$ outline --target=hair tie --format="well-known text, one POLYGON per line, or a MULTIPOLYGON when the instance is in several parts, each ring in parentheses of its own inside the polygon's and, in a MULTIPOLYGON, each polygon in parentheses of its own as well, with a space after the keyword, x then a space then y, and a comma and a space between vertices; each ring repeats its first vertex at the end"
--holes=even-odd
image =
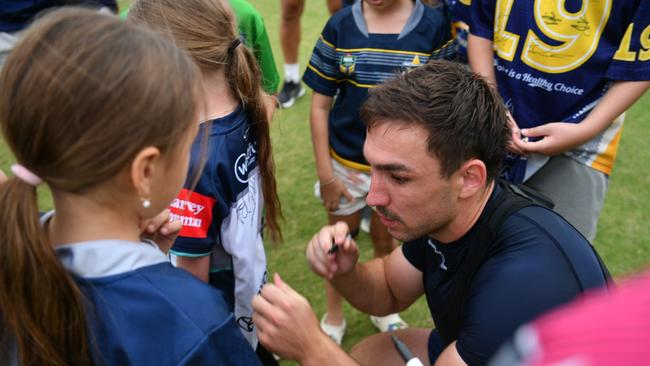
POLYGON ((16 177, 28 184, 35 187, 39 185, 43 182, 42 179, 20 164, 14 164, 11 166, 11 170, 16 177))
POLYGON ((227 51, 230 56, 234 53, 235 49, 241 44, 241 40, 238 38, 237 38, 233 40, 228 48, 228 51, 227 51))

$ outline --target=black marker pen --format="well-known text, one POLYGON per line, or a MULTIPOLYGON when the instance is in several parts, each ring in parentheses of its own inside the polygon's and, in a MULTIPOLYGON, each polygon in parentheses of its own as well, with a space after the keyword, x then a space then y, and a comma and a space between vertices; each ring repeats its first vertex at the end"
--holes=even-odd
MULTIPOLYGON (((334 243, 332 243, 332 245, 330 249, 328 250, 327 254, 332 254, 336 253, 339 249, 339 245, 334 243)), ((352 240, 352 238, 351 234, 347 234, 345 241, 352 240)))
POLYGON ((391 338, 398 352, 403 359, 406 363, 405 366, 423 366, 422 362, 417 358, 413 354, 409 348, 400 340, 394 335, 391 335, 391 338))

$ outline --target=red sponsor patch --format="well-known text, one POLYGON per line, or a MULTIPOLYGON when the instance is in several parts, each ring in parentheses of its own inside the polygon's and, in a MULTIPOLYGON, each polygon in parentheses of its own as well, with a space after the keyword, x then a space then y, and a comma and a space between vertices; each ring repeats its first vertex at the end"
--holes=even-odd
POLYGON ((206 238, 212 219, 212 209, 217 200, 186 189, 182 189, 177 197, 172 203, 170 207, 170 217, 176 221, 180 221, 183 225, 179 235, 184 237, 199 238, 206 238))

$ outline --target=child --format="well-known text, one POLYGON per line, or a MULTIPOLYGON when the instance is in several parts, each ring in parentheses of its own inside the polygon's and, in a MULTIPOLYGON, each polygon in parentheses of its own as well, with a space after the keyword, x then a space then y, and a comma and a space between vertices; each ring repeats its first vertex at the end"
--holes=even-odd
POLYGON ((2 237, 0 260, 0 301, 2 329, 0 363, 28 365, 120 365, 255 364, 257 359, 236 327, 224 295, 170 265, 153 241, 141 239, 142 227, 161 226, 156 237, 163 246, 173 238, 173 224, 150 219, 167 207, 185 180, 191 143, 197 131, 197 104, 200 94, 198 69, 184 53, 160 37, 148 31, 121 23, 116 17, 72 8, 51 13, 31 27, 10 55, 0 75, 0 120, 4 137, 18 162, 11 169, 15 175, 0 187, 0 230, 2 237), (50 187, 56 211, 46 214, 39 224, 36 188, 42 181, 50 187))
MULTIPOLYGON (((264 107, 260 75, 254 55, 239 40, 233 14, 225 2, 218 0, 141 0, 134 3, 127 20, 145 24, 172 38, 178 45, 187 50, 201 70, 203 77, 203 87, 207 95, 206 114, 212 122, 208 134, 208 150, 207 162, 195 188, 189 188, 190 180, 172 205, 173 216, 185 224, 172 250, 178 265, 228 294, 238 325, 254 349, 258 344, 252 319, 251 298, 259 292, 266 278, 266 259, 261 235, 263 207, 270 235, 273 240, 280 239, 279 219, 280 207, 276 188, 267 114, 264 107)), ((190 172, 199 165, 201 145, 200 139, 194 144, 190 172)), ((271 355, 261 351, 266 357, 271 355)))
POLYGON ((600 215, 622 132, 625 111, 650 88, 650 55, 648 42, 650 34, 650 2, 643 0, 619 1, 569 1, 565 3, 524 0, 513 2, 497 2, 485 0, 474 0, 471 5, 471 23, 468 52, 471 67, 495 85, 513 117, 513 144, 503 175, 510 181, 521 183, 542 193, 554 202, 554 208, 590 241, 595 240, 600 215))
MULTIPOLYGON (((329 222, 345 221, 354 233, 359 226, 361 210, 366 206, 365 200, 370 184, 370 168, 363 155, 363 146, 365 139, 365 128, 359 117, 359 109, 367 97, 368 89, 390 77, 425 63, 431 58, 452 58, 454 45, 449 32, 449 26, 441 10, 423 5, 419 0, 364 0, 342 10, 330 18, 315 47, 303 81, 314 90, 311 109, 311 127, 317 171, 319 180, 315 186, 316 195, 320 197, 328 213, 329 222)), ((340 297, 333 289, 326 285, 328 301, 328 311, 322 319, 321 326, 325 332, 340 344, 346 327, 340 297)), ((395 244, 376 214, 372 213, 370 233, 377 258, 391 252, 395 244)), ((374 324, 382 331, 398 329, 407 326, 396 313, 385 317, 370 317, 374 324)))

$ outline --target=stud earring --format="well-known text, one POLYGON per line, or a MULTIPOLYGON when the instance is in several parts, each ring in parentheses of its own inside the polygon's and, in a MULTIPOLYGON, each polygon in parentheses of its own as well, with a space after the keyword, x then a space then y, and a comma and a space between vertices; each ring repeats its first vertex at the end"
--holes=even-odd
POLYGON ((142 199, 142 204, 143 208, 147 209, 148 208, 151 206, 151 201, 148 199, 142 199))

